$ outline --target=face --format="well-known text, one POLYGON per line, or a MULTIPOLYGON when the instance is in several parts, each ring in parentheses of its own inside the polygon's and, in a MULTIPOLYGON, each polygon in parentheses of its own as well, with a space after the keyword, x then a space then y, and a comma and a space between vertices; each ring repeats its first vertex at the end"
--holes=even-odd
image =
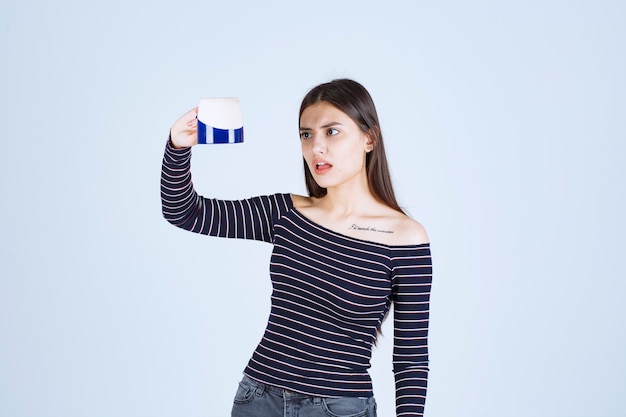
POLYGON ((304 110, 300 119, 300 136, 303 156, 313 177, 319 186, 326 189, 356 182, 363 182, 367 185, 367 179, 365 167, 365 156, 372 148, 372 143, 370 139, 347 114, 327 102, 321 101, 308 107, 304 110))

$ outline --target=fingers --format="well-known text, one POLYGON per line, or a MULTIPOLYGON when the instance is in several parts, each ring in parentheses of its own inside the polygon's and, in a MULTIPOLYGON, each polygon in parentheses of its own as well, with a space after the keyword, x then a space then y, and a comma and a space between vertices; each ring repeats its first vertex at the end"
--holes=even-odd
POLYGON ((172 125, 172 130, 176 132, 181 132, 191 130, 195 130, 197 127, 197 106, 184 114, 172 125))
POLYGON ((197 116, 198 108, 194 107, 181 116, 172 126, 170 131, 173 144, 177 147, 188 147, 197 144, 197 116))
POLYGON ((184 125, 191 126, 193 123, 197 118, 198 109, 199 108, 195 107, 194 108, 188 111, 179 118, 175 123, 175 125, 184 125))
POLYGON ((198 107, 194 107, 194 108, 190 110, 181 117, 186 120, 187 120, 186 124, 190 127, 194 127, 197 126, 197 121, 198 107))

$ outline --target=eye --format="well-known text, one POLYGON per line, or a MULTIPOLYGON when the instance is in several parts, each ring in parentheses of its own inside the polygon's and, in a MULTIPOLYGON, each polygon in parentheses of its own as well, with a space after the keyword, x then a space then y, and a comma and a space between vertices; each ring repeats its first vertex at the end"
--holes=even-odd
POLYGON ((300 131, 300 136, 301 140, 308 139, 310 139, 312 136, 311 132, 305 131, 301 132, 300 131))
POLYGON ((327 133, 329 136, 333 136, 339 133, 340 132, 336 129, 331 128, 329 129, 328 129, 327 133))

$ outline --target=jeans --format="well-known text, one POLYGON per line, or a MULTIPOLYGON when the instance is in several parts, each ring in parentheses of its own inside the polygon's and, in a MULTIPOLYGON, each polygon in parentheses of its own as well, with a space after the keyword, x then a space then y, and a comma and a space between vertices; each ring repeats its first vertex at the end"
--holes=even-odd
POLYGON ((234 400, 231 417, 376 417, 376 404, 373 397, 317 397, 293 392, 257 382, 244 375, 237 390, 234 400))

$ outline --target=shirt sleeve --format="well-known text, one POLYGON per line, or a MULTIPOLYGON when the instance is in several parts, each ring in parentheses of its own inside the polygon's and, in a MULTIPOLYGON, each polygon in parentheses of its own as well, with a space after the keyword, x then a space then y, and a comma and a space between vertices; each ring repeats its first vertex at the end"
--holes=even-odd
POLYGON ((289 194, 277 194, 269 196, 262 196, 239 200, 220 200, 201 196, 194 189, 190 172, 191 148, 174 149, 168 140, 164 154, 161 173, 161 189, 162 211, 164 218, 173 225, 192 232, 219 237, 248 239, 272 242, 274 237, 273 226, 283 213, 291 207, 291 199, 289 194))
POLYGON ((432 279, 432 263, 429 243, 412 247, 402 248, 395 252, 393 257, 392 288, 394 304, 394 333, 393 368, 396 386, 396 413, 397 417, 423 416, 426 397, 428 372, 428 348, 427 344, 429 317, 429 304, 432 279))

